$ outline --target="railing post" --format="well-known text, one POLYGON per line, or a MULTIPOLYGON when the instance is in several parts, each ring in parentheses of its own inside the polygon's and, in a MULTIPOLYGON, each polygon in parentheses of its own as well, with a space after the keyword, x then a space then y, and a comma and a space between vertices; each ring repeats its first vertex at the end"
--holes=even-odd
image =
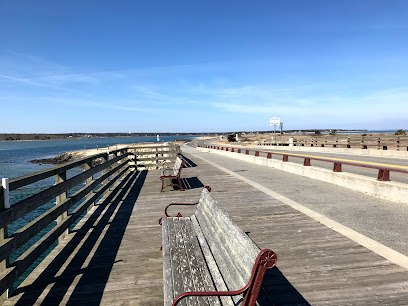
MULTIPOLYGON (((116 151, 112 153, 113 157, 113 159, 114 159, 119 156, 120 151, 116 151)), ((115 172, 110 176, 110 180, 113 178, 111 177, 115 177, 118 172, 117 170, 116 172, 115 172)), ((111 166, 111 169, 115 168, 118 164, 119 166, 119 162, 117 162, 111 166)), ((112 185, 112 189, 113 188, 116 186, 117 182, 116 180, 112 185)))
MULTIPOLYGON (((0 190, 0 212, 4 211, 8 205, 9 208, 9 200, 6 199, 8 195, 9 190, 8 189, 8 181, 7 177, 2 179, 2 184, 0 190)), ((6 224, 4 227, 0 228, 0 245, 3 244, 4 240, 6 240, 8 236, 8 228, 6 224)), ((0 262, 0 274, 9 267, 9 258, 6 258, 6 259, 0 262)), ((7 300, 9 292, 9 290, 6 290, 2 295, 0 291, 0 305, 1 305, 7 300)))
POLYGON ((304 166, 311 166, 310 159, 311 158, 304 158, 304 166))
POLYGON ((133 156, 132 155, 128 157, 133 157, 133 158, 134 166, 133 164, 134 168, 131 170, 133 171, 137 171, 138 166, 137 165, 137 161, 138 153, 137 149, 134 149, 133 152, 133 156))
POLYGON ((284 162, 288 162, 288 155, 283 155, 283 157, 282 161, 284 162))
POLYGON ((248 155, 249 155, 249 150, 246 150, 245 154, 248 155))
POLYGON ((342 172, 342 164, 339 162, 334 162, 333 168, 333 172, 342 172))
POLYGON ((238 149, 238 153, 241 153, 241 149, 238 149))
MULTIPOLYGON (((102 159, 102 163, 107 163, 105 162, 109 161, 109 150, 104 158, 103 156, 102 159)), ((103 175, 109 172, 110 169, 105 167, 103 171, 102 170, 102 175, 103 175)), ((102 183, 103 185, 107 185, 109 182, 109 177, 107 177, 102 183)), ((105 195, 109 192, 109 188, 105 190, 103 194, 105 195)))
MULTIPOLYGON (((84 167, 84 171, 86 171, 92 168, 92 161, 89 162, 84 164, 83 167, 84 167)), ((93 176, 87 178, 85 182, 87 187, 89 185, 93 182, 93 176)), ((93 196, 94 193, 92 189, 85 197, 87 199, 93 196)), ((88 206, 87 211, 88 211, 92 209, 94 205, 94 203, 93 203, 88 206)))
POLYGON ((379 169, 378 176, 377 180, 382 181, 390 181, 390 179, 389 170, 387 169, 379 169))
POLYGON ((155 169, 158 169, 159 168, 159 164, 158 151, 158 147, 156 147, 155 152, 156 161, 155 159, 156 163, 156 165, 155 169))
POLYGON ((267 159, 271 159, 272 157, 272 153, 267 153, 267 159))
POLYGON ((259 156, 259 151, 255 151, 255 156, 259 156))
MULTIPOLYGON (((63 172, 55 175, 55 185, 62 183, 67 179, 66 175, 66 171, 63 172)), ((59 205, 65 201, 66 201, 67 197, 67 190, 56 197, 56 205, 59 205)), ((61 215, 57 217, 57 225, 58 225, 62 224, 67 217, 67 211, 64 211, 61 215)), ((62 243, 61 242, 68 234, 68 230, 69 229, 65 230, 63 234, 61 234, 58 238, 58 243, 62 243)))
POLYGON ((234 148, 231 148, 231 152, 234 152, 234 148))

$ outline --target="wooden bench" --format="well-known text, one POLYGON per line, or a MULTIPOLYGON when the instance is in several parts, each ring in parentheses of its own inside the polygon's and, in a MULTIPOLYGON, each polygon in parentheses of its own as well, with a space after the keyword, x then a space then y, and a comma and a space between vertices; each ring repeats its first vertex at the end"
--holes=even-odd
POLYGON ((189 204, 173 203, 166 207, 166 217, 161 218, 162 228, 163 270, 164 282, 164 305, 238 305, 242 306, 255 305, 266 270, 275 266, 277 258, 275 253, 268 249, 261 250, 230 218, 224 210, 212 197, 205 186, 198 202, 189 204), (176 217, 170 217, 167 213, 167 209, 173 205, 197 205, 195 213, 189 217, 182 217, 179 212, 176 217))
POLYGON ((174 167, 165 167, 161 169, 161 174, 160 178, 162 182, 162 186, 161 191, 163 191, 166 186, 177 186, 181 189, 180 190, 184 191, 180 178, 180 175, 183 167, 185 163, 184 159, 183 161, 178 155, 176 159, 176 160, 173 166, 174 167), (173 183, 173 180, 177 180, 178 183, 173 183))

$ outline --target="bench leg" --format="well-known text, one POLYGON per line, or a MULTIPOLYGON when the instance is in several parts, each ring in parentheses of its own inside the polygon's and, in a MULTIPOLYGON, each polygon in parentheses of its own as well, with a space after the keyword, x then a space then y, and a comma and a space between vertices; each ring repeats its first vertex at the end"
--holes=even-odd
POLYGON ((178 185, 181 191, 185 191, 184 190, 182 186, 182 184, 179 176, 178 179, 179 185, 178 185))

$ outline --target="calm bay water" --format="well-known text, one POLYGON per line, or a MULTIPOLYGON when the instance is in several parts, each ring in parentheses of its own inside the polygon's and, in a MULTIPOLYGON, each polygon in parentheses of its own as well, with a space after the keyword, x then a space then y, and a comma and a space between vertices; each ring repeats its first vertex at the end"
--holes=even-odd
MULTIPOLYGON (((148 142, 157 142, 155 137, 125 137, 123 138, 102 138, 80 139, 64 140, 42 141, 0 142, 0 178, 12 178, 39 171, 53 166, 53 165, 29 163, 29 161, 35 159, 40 159, 53 157, 63 152, 95 148, 99 148, 121 144, 148 142)), ((18 189, 10 193, 10 197, 11 205, 53 185, 55 181, 53 177, 41 181, 18 189)), ((27 224, 51 208, 55 203, 55 201, 50 201, 23 217, 9 225, 8 229, 9 235, 13 234, 19 229, 27 224)), ((13 262, 45 234, 57 224, 53 222, 15 252, 10 258, 10 262, 13 262)), ((56 243, 46 251, 19 279, 14 285, 16 288, 40 262, 56 245, 56 243)), ((162 142, 175 140, 177 138, 190 139, 196 138, 196 136, 160 136, 162 142)), ((69 178, 83 171, 80 167, 68 171, 67 176, 69 178)), ((67 192, 69 195, 77 191, 82 186, 78 186, 67 192)), ((69 210, 72 211, 79 203, 69 210)))

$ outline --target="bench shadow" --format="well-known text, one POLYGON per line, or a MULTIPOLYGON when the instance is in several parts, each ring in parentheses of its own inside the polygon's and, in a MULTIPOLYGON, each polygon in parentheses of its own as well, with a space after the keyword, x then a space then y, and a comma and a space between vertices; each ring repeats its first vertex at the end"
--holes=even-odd
POLYGON ((275 266, 274 268, 267 270, 263 281, 259 295, 257 300, 260 305, 292 305, 303 306, 310 305, 306 299, 298 292, 286 278, 279 269, 275 266))
POLYGON ((180 154, 182 158, 185 162, 184 166, 182 167, 184 168, 197 167, 197 164, 195 163, 184 155, 180 153, 179 156, 180 154))
POLYGON ((189 178, 181 178, 182 185, 185 190, 187 190, 199 188, 203 188, 204 186, 202 182, 200 181, 198 177, 191 177, 189 178))
POLYGON ((99 305, 107 282, 113 266, 117 262, 116 257, 134 206, 147 175, 147 170, 139 172, 131 172, 124 180, 120 182, 118 188, 101 203, 97 205, 95 210, 81 228, 74 231, 74 236, 43 271, 32 284, 18 288, 14 291, 15 295, 22 294, 15 305, 32 305, 36 303, 38 298, 45 295, 42 305, 57 305, 61 303, 72 305, 99 305))

